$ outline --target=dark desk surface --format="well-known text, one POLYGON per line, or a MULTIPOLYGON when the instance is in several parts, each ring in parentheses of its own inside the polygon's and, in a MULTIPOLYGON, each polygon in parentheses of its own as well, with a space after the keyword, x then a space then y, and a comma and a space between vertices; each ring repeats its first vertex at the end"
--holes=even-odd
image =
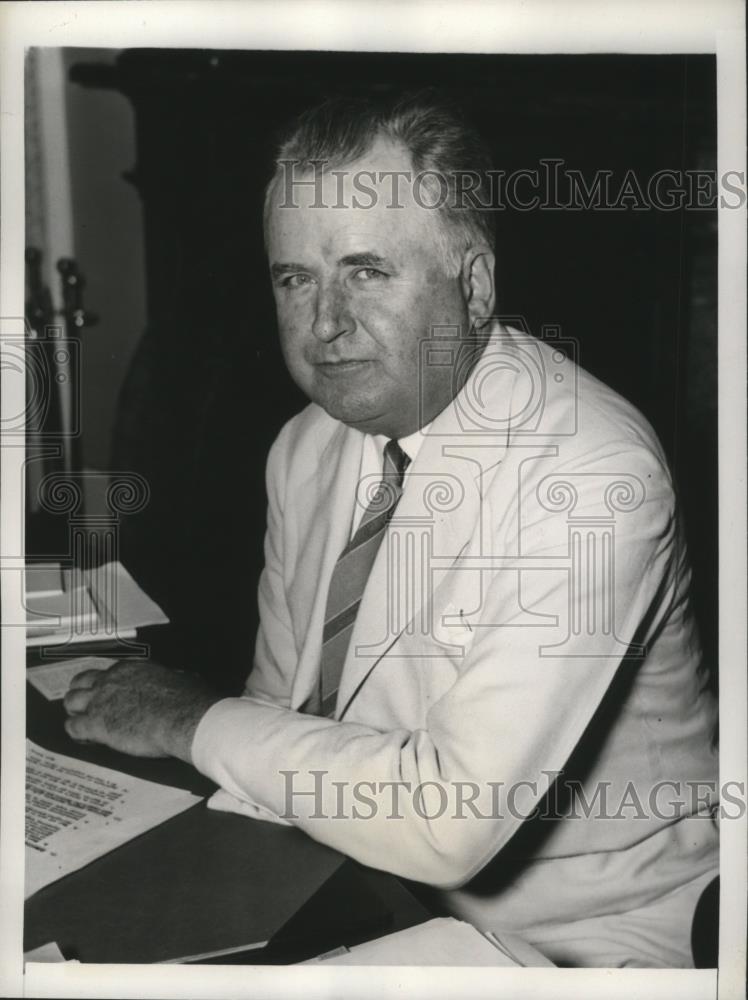
MULTIPOLYGON (((66 957, 88 962, 155 962, 270 940, 268 947, 240 955, 242 963, 263 964, 299 961, 343 944, 349 946, 423 921, 431 916, 395 877, 367 869, 316 842, 297 829, 208 810, 204 801, 34 895, 25 903, 25 950, 55 940, 66 957)), ((152 781, 179 787, 207 797, 216 787, 194 769, 180 761, 132 758, 98 746, 75 744, 64 731, 62 702, 49 702, 28 685, 27 716, 29 738, 45 748, 152 781)), ((219 958, 217 962, 234 963, 238 958, 219 958)))

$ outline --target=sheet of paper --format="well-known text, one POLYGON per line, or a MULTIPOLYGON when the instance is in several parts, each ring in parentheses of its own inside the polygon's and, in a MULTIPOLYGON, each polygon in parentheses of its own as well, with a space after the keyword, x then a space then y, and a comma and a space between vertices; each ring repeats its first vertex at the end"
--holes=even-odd
POLYGON ((63 576, 60 563, 36 563, 26 566, 24 580, 26 596, 33 595, 40 596, 61 593, 63 589, 63 576))
POLYGON ((91 631, 98 621, 97 609, 86 586, 82 585, 70 591, 43 595, 27 595, 26 602, 27 624, 27 635, 31 636, 48 634, 52 631, 64 631, 69 632, 74 628, 78 631, 91 631))
MULTIPOLYGON (((59 617, 59 626, 40 625, 41 618, 31 625, 27 634, 27 646, 32 647, 70 643, 105 641, 116 637, 127 638, 134 636, 138 628, 169 623, 169 619, 155 602, 145 594, 133 578, 119 562, 110 562, 86 571, 63 571, 63 575, 67 574, 64 593, 54 600, 62 601, 62 606, 51 609, 59 617), (75 596, 82 587, 86 597, 82 599, 75 596)), ((39 604, 40 612, 49 613, 51 608, 39 604)))
POLYGON ((100 642, 108 640, 136 638, 137 632, 136 628, 126 629, 117 628, 116 635, 108 636, 100 631, 96 632, 84 632, 73 636, 68 632, 52 632, 47 635, 27 635, 26 647, 31 648, 93 642, 100 642))
POLYGON ((486 937, 519 966, 526 967, 555 967, 553 962, 545 956, 536 948, 518 935, 503 931, 499 932, 486 931, 486 937))
POLYGON ((27 677, 32 686, 49 700, 61 700, 67 692, 72 678, 82 671, 91 669, 104 670, 116 662, 114 658, 90 656, 78 658, 30 667, 27 671, 27 677))
POLYGON ((136 778, 46 750, 27 739, 25 887, 26 898, 43 887, 76 870, 186 809, 201 799, 192 793, 136 778))
POLYGON ((246 951, 258 950, 263 948, 270 942, 266 941, 262 941, 257 943, 245 944, 223 949, 189 955, 176 958, 165 959, 158 964, 182 964, 192 962, 198 962, 207 959, 233 955, 246 951))
POLYGON ((56 942, 50 942, 45 944, 24 953, 24 962, 55 963, 60 963, 66 961, 56 942))
POLYGON ((155 602, 149 598, 120 562, 110 562, 96 568, 85 571, 84 575, 102 621, 106 621, 107 616, 115 620, 119 629, 139 628, 168 623, 169 619, 155 602))
POLYGON ((425 923, 354 947, 342 955, 334 954, 311 960, 329 965, 410 966, 473 966, 514 967, 518 964, 492 943, 472 925, 452 918, 435 918, 425 923))

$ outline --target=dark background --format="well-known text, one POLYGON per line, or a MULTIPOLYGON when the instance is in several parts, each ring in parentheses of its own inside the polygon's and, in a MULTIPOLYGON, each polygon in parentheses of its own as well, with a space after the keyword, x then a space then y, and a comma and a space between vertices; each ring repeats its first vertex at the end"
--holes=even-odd
MULTIPOLYGON (((711 56, 536 56, 129 50, 109 64, 80 60, 70 67, 71 86, 123 94, 134 108, 136 163, 122 163, 123 183, 135 185, 143 208, 146 324, 123 378, 112 439, 111 468, 141 472, 152 487, 147 509, 122 521, 121 560, 173 620, 169 640, 153 652, 167 663, 200 670, 228 691, 239 689, 251 664, 265 512, 264 465, 269 446, 283 423, 306 403, 285 372, 277 342, 274 309, 262 243, 262 192, 269 176, 278 128, 299 111, 331 94, 386 93, 405 87, 439 86, 460 102, 493 151, 497 169, 538 169, 542 158, 560 158, 590 181, 597 170, 612 170, 615 186, 631 168, 644 184, 655 171, 716 168, 715 59, 711 56)), ((716 211, 507 210, 497 213, 499 313, 523 318, 534 333, 551 324, 576 341, 581 364, 634 402, 655 425, 675 471, 695 570, 695 596, 710 668, 716 668, 717 544, 716 388, 716 211)))

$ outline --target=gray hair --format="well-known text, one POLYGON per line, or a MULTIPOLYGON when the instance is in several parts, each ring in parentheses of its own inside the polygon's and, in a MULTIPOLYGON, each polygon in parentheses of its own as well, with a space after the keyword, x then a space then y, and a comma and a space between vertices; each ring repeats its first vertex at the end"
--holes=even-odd
POLYGON ((464 252, 472 246, 486 246, 493 251, 495 246, 493 215, 490 209, 490 156, 480 136, 466 124, 457 109, 429 90, 399 97, 394 103, 380 104, 368 98, 333 98, 304 112, 294 123, 281 142, 275 160, 276 169, 266 189, 264 220, 267 228, 270 194, 281 172, 291 164, 303 173, 319 168, 321 162, 325 169, 344 166, 365 154, 380 136, 400 144, 409 152, 415 176, 421 175, 422 186, 434 199, 433 206, 438 213, 440 241, 446 271, 453 277, 459 273, 464 252))

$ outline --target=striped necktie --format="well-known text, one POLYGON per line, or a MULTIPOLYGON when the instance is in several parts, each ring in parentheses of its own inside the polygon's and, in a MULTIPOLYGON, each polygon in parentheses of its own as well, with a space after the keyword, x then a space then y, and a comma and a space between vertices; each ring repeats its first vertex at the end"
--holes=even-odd
POLYGON ((338 688, 357 613, 369 575, 384 533, 402 494, 403 477, 410 460, 395 440, 390 440, 384 450, 384 464, 382 480, 364 512, 357 530, 339 557, 332 576, 327 600, 318 686, 304 706, 306 712, 326 716, 334 715, 338 688))

